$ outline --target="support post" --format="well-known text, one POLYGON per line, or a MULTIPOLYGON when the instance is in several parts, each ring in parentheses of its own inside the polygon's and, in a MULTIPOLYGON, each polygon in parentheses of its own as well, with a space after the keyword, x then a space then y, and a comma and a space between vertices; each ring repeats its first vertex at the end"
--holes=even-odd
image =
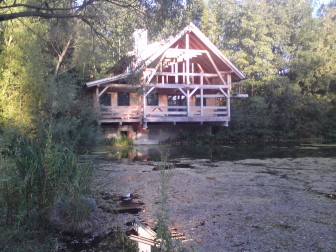
POLYGON ((143 125, 146 129, 147 127, 146 112, 146 94, 147 96, 146 91, 144 86, 143 89, 143 125))
POLYGON ((228 96, 227 101, 227 114, 230 121, 230 114, 231 116, 230 107, 230 99, 231 83, 231 73, 228 73, 227 76, 227 83, 229 86, 228 90, 227 91, 228 96))
POLYGON ((228 88, 227 93, 228 94, 227 101, 227 106, 226 104, 227 108, 227 115, 229 119, 230 117, 230 91, 228 88))
POLYGON ((99 88, 97 85, 96 90, 96 106, 97 112, 100 112, 100 108, 99 97, 99 88))
POLYGON ((190 91, 188 88, 187 93, 187 117, 191 116, 190 115, 190 91))
POLYGON ((190 84, 190 74, 189 76, 190 69, 190 65, 189 50, 189 33, 186 33, 186 43, 185 41, 186 45, 186 77, 187 79, 186 84, 190 84))
POLYGON ((229 86, 230 91, 231 89, 231 75, 229 72, 227 75, 227 83, 229 86))
POLYGON ((174 64, 175 68, 175 84, 179 83, 178 82, 178 62, 177 62, 174 64))
POLYGON ((201 116, 203 116, 203 88, 201 88, 200 91, 200 98, 201 100, 200 99, 201 111, 201 116))

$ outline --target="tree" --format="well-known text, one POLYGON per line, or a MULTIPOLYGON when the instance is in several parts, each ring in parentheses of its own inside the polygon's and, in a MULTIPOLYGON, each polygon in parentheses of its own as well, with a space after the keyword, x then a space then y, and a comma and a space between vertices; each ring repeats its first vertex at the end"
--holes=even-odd
POLYGON ((85 15, 89 10, 99 8, 99 5, 103 3, 112 4, 112 5, 127 8, 131 8, 135 7, 139 2, 135 0, 85 0, 81 1, 73 0, 65 2, 60 1, 48 0, 41 2, 22 1, 0 0, 0 9, 3 13, 0 13, 0 21, 4 21, 11 20, 19 18, 34 17, 38 17, 48 19, 55 18, 59 19, 68 18, 77 18, 87 22, 88 18, 89 19, 97 18, 97 16, 91 15, 85 15))

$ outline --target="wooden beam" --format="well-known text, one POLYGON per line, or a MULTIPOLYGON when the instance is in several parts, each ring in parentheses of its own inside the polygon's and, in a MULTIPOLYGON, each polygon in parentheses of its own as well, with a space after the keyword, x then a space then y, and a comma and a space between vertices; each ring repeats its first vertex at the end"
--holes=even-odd
POLYGON ((187 93, 187 98, 186 96, 187 100, 187 115, 189 118, 190 112, 190 91, 188 88, 187 93))
POLYGON ((230 87, 231 90, 231 75, 229 72, 227 75, 227 83, 230 87))
MULTIPOLYGON (((201 65, 199 64, 197 64, 198 67, 202 74, 203 73, 204 75, 204 71, 201 65)), ((200 77, 205 77, 205 79, 208 85, 209 84, 210 85, 211 84, 207 76, 202 76, 200 77)))
POLYGON ((227 98, 227 114, 230 119, 231 112, 230 114, 230 89, 228 89, 227 92, 228 97, 227 98))
POLYGON ((202 89, 207 89, 212 90, 222 88, 226 89, 230 88, 228 86, 220 85, 204 85, 188 84, 190 85, 184 84, 153 84, 150 86, 153 86, 157 88, 168 89, 188 88, 191 89, 197 88, 202 89))
POLYGON ((142 87, 140 84, 136 85, 126 84, 102 84, 102 86, 113 88, 127 89, 131 89, 133 90, 137 88, 142 87))
POLYGON ((189 74, 190 70, 190 66, 189 51, 189 34, 187 31, 186 36, 186 77, 187 79, 186 84, 190 84, 189 74))
MULTIPOLYGON (((143 87, 143 120, 145 123, 146 119, 146 112, 145 114, 147 104, 146 103, 146 97, 148 92, 145 91, 145 87, 143 87)), ((155 88, 153 87, 148 91, 153 91, 151 90, 155 88)))
MULTIPOLYGON (((206 95, 203 94, 203 98, 217 98, 226 97, 226 95, 220 94, 206 95)), ((196 98, 200 98, 202 96, 200 95, 196 95, 196 98)))
POLYGON ((109 87, 110 86, 106 86, 99 94, 98 96, 100 97, 109 87))
POLYGON ((204 107, 203 100, 204 96, 203 95, 203 90, 201 87, 200 92, 201 93, 200 100, 201 98, 200 102, 201 112, 201 116, 203 116, 203 105, 204 107))
POLYGON ((155 87, 151 87, 145 94, 145 99, 155 88, 155 87))
POLYGON ((149 84, 153 77, 155 76, 157 69, 153 68, 155 69, 149 69, 151 70, 151 74, 150 74, 146 83, 147 84, 149 84))
MULTIPOLYGON (((207 77, 218 77, 218 74, 212 73, 189 73, 189 76, 198 77, 202 77, 200 76, 207 77)), ((163 72, 159 72, 156 74, 166 76, 184 76, 187 74, 183 73, 179 73, 163 72)))
POLYGON ((150 246, 154 246, 156 245, 153 239, 149 239, 147 238, 134 235, 130 235, 129 238, 134 241, 145 244, 150 246))
POLYGON ((164 117, 149 117, 147 118, 147 122, 202 122, 200 121, 207 122, 225 122, 229 120, 229 117, 227 116, 216 116, 218 117, 208 116, 190 117, 185 117, 187 116, 182 117, 174 116, 168 117, 170 116, 166 116, 164 117))
MULTIPOLYGON (((218 89, 223 93, 223 95, 227 98, 229 98, 229 94, 226 92, 221 88, 218 89)), ((227 90, 228 90, 228 89, 227 88, 227 90)))
POLYGON ((183 96, 184 94, 187 98, 187 95, 182 88, 179 87, 178 89, 183 93, 183 96))
MULTIPOLYGON (((183 49, 171 48, 166 51, 167 53, 167 57, 172 56, 174 58, 175 58, 177 54, 178 55, 185 54, 188 49, 183 49), (168 54, 172 53, 171 54, 171 55, 168 54)), ((191 49, 190 50, 190 46, 189 45, 190 55, 194 55, 196 56, 204 54, 208 51, 207 50, 191 49)))
POLYGON ((100 110, 99 94, 99 88, 100 87, 96 86, 96 108, 98 113, 100 110))
POLYGON ((198 89, 198 87, 196 88, 190 93, 190 98, 198 89))
POLYGON ((227 84, 226 83, 222 75, 221 75, 219 70, 213 60, 209 52, 206 53, 206 54, 208 57, 210 61, 215 69, 216 73, 217 71, 218 76, 221 80, 223 84, 227 84))

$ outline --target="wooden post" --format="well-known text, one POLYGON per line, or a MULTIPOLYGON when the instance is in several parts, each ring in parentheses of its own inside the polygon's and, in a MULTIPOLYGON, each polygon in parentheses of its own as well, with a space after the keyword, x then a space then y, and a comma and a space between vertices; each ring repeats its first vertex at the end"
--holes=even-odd
POLYGON ((187 117, 191 116, 190 115, 190 91, 188 88, 187 93, 187 117))
POLYGON ((97 85, 96 90, 96 106, 97 112, 100 112, 100 108, 99 97, 99 88, 97 85))
POLYGON ((227 75, 227 85, 228 83, 230 90, 231 88, 231 75, 229 72, 227 75))
POLYGON ((184 61, 183 63, 183 84, 186 84, 185 78, 186 76, 185 72, 186 74, 186 65, 184 61))
POLYGON ((186 43, 185 41, 186 45, 186 76, 187 80, 186 84, 190 84, 190 76, 189 74, 190 70, 190 66, 189 51, 189 33, 186 33, 186 43))
POLYGON ((227 100, 227 105, 226 103, 227 109, 227 115, 229 119, 230 117, 230 89, 228 89, 227 92, 228 95, 227 100))
POLYGON ((227 90, 228 97, 227 98, 227 114, 229 119, 230 117, 230 99, 231 83, 231 75, 229 72, 227 75, 227 83, 229 86, 229 88, 227 90))
POLYGON ((147 128, 146 111, 146 91, 144 86, 143 89, 143 124, 144 122, 143 127, 146 128, 147 128))
POLYGON ((178 62, 177 62, 173 65, 175 65, 175 75, 176 73, 175 78, 175 84, 179 83, 178 82, 178 62))
MULTIPOLYGON (((203 88, 201 88, 200 91, 200 98, 201 112, 201 116, 203 116, 203 104, 204 106, 203 101, 203 88)), ((200 79, 203 80, 203 77, 200 79)), ((201 84, 203 84, 202 82, 201 84)))

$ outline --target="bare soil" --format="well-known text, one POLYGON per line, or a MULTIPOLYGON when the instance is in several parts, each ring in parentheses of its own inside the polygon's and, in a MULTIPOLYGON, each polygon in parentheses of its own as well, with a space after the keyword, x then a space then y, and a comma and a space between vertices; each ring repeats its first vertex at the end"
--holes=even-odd
MULTIPOLYGON (((188 241, 183 244, 188 248, 194 248, 199 251, 336 251, 336 158, 285 158, 283 159, 251 159, 231 162, 227 161, 212 162, 206 159, 184 159, 172 160, 174 166, 170 183, 168 209, 170 223, 180 232, 184 232, 188 241)), ((96 165, 95 175, 92 182, 94 193, 101 210, 102 229, 107 230, 113 228, 126 229, 125 223, 134 219, 138 219, 147 223, 153 227, 155 222, 159 199, 160 172, 156 170, 157 162, 132 162, 128 163, 105 161, 98 161, 96 165), (112 214, 109 209, 113 210, 113 203, 102 196, 110 194, 125 194, 130 192, 139 194, 141 201, 145 203, 145 210, 137 215, 127 214, 112 214)))

